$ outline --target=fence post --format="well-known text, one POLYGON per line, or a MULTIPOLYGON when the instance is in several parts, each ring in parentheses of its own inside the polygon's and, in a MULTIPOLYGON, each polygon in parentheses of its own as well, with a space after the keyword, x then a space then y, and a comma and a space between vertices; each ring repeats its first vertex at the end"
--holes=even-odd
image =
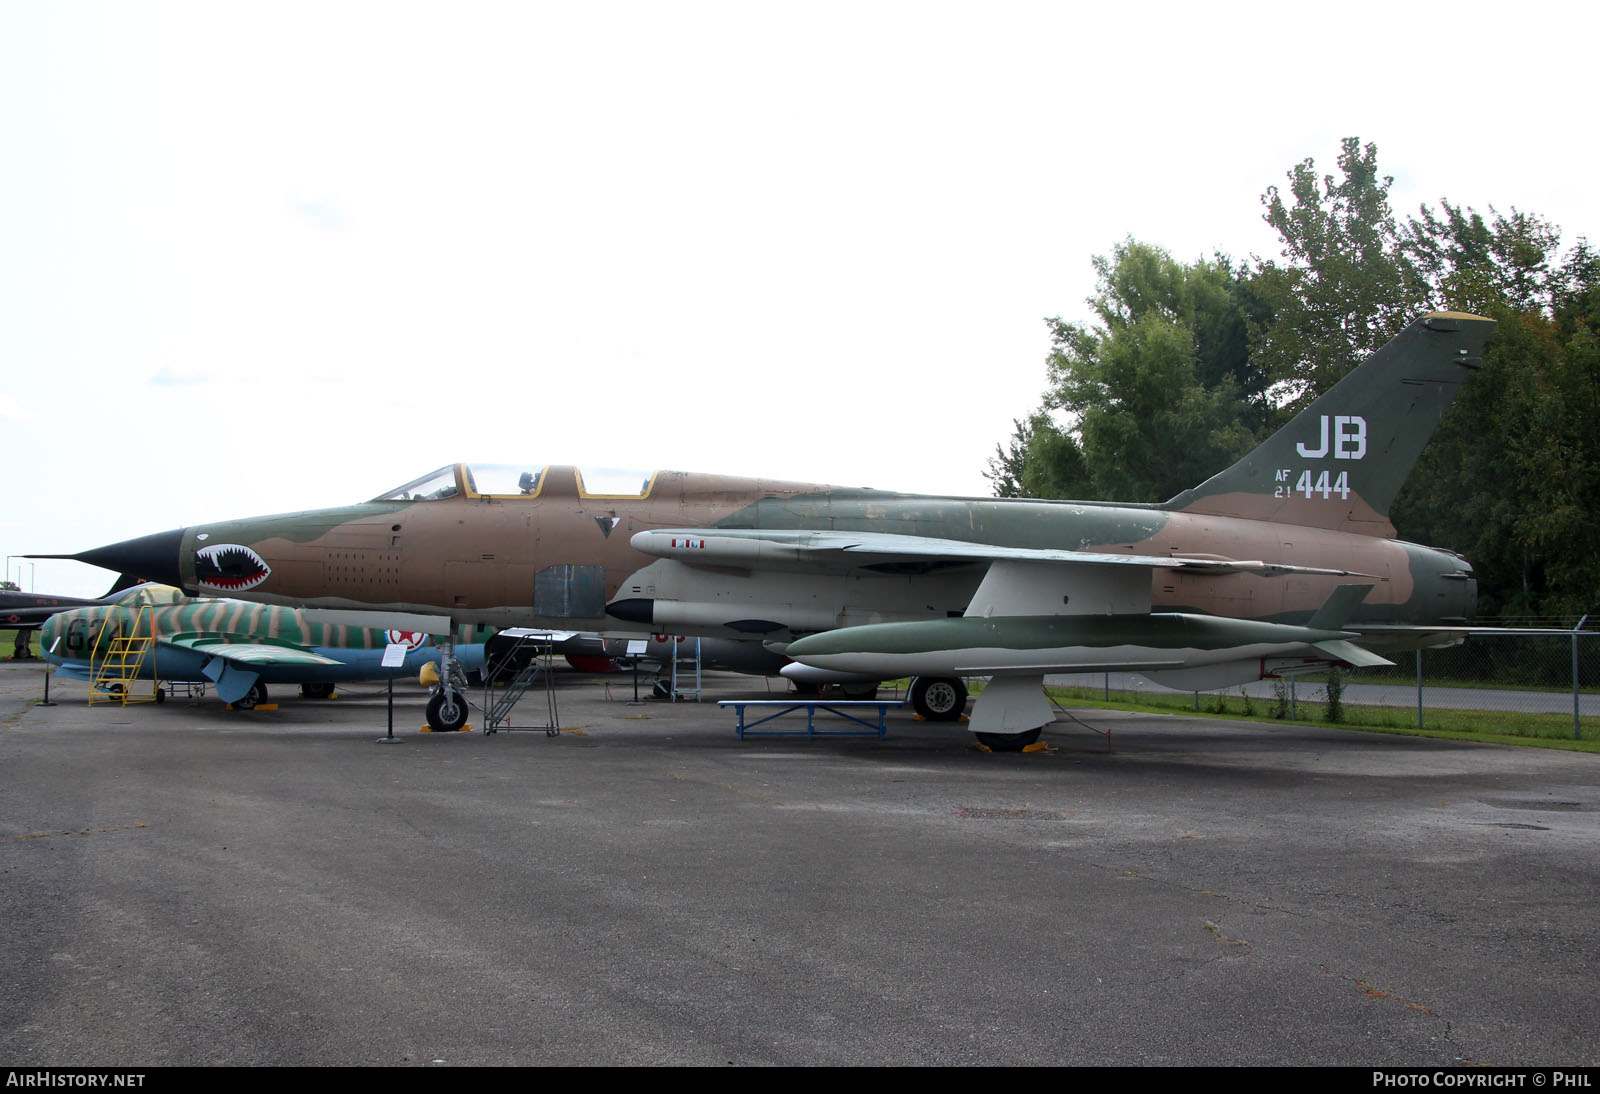
POLYGON ((1574 727, 1574 740, 1581 739, 1580 697, 1579 678, 1580 674, 1578 636, 1587 618, 1587 612, 1580 619, 1574 628, 1570 639, 1571 651, 1574 727))
POLYGON ((1417 697, 1417 727, 1420 732, 1423 728, 1423 658, 1421 646, 1415 651, 1416 665, 1417 697))

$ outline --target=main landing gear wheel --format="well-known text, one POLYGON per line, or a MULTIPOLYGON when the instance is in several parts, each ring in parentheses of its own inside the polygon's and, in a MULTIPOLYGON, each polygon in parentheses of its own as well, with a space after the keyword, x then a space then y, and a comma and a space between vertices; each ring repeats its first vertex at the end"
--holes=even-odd
POLYGON ((1039 727, 1021 733, 1013 734, 976 733, 975 736, 979 742, 994 752, 1019 752, 1038 741, 1043 727, 1039 727))
POLYGON ((468 719, 469 711, 465 698, 452 691, 440 691, 431 698, 426 709, 426 721, 431 728, 438 732, 458 732, 464 727, 468 719))
POLYGON ((248 710, 266 702, 268 695, 266 686, 258 680, 246 694, 232 704, 235 708, 248 710))
POLYGON ((300 689, 302 697, 312 699, 328 699, 334 693, 335 685, 330 682, 303 682, 300 689))
POLYGON ((858 684, 841 685, 841 691, 847 700, 865 701, 876 700, 879 685, 875 683, 869 684, 858 684))
POLYGON ((964 712, 969 693, 960 678, 948 677, 918 677, 912 683, 909 690, 909 698, 916 712, 929 721, 959 721, 964 712))

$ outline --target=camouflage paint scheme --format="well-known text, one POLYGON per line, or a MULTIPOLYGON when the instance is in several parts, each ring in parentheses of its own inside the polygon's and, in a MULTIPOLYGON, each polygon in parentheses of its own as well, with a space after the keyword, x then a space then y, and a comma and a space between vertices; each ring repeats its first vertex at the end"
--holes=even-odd
MULTIPOLYGON (((1387 510, 1460 384, 1476 369, 1493 321, 1456 312, 1422 316, 1239 463, 1163 504, 1117 504, 929 496, 725 476, 658 472, 633 494, 592 491, 572 466, 529 467, 514 490, 479 489, 475 468, 457 464, 362 505, 193 526, 67 557, 179 583, 184 589, 283 604, 433 612, 461 623, 612 631, 628 629, 762 640, 776 649, 837 628, 937 621, 975 614, 974 597, 983 587, 1015 616, 1121 615, 1131 635, 1150 630, 1139 619, 1174 613, 1304 628, 1344 585, 1369 586, 1357 604, 1321 629, 1369 648, 1401 649, 1443 641, 1473 610, 1477 592, 1470 565, 1453 552, 1397 541, 1387 510), (1036 576, 1063 573, 1073 596, 1027 598, 1036 576)), ((1282 644, 1320 661, 1339 660, 1285 629, 1282 644)))
MULTIPOLYGON (((151 585, 151 593, 117 605, 80 608, 62 612, 44 623, 40 637, 45 656, 61 674, 88 680, 92 676, 91 653, 98 643, 102 652, 113 636, 153 637, 157 642, 139 678, 143 679, 214 684, 221 699, 237 703, 258 683, 321 684, 416 675, 425 664, 440 660, 439 636, 307 621, 300 610, 227 600, 187 600, 175 590, 151 585), (383 668, 382 655, 392 641, 411 646, 401 667, 383 668), (136 613, 145 605, 151 606, 148 625, 141 619, 135 632, 136 613)), ((456 646, 456 654, 468 668, 482 667, 482 645, 456 646)))

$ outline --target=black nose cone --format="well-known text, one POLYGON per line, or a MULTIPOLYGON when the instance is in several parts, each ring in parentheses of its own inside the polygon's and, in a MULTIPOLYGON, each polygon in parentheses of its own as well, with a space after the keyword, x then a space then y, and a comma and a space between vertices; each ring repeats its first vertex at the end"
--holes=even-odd
POLYGON ((606 605, 607 614, 626 621, 649 624, 653 622, 653 612, 654 600, 650 598, 632 598, 612 602, 606 605))
POLYGON ((124 541, 74 554, 56 555, 31 555, 26 557, 67 559, 79 561, 134 577, 140 580, 182 586, 180 554, 185 530, 181 528, 124 541))

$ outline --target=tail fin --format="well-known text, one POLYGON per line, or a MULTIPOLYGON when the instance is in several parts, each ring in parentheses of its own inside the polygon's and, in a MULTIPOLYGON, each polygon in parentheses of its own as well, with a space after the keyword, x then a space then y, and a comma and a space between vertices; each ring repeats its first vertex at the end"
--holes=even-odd
POLYGON ((1481 350, 1495 322, 1466 313, 1434 312, 1417 319, 1238 463, 1163 504, 1164 509, 1266 520, 1387 537, 1396 535, 1387 511, 1468 372, 1482 367, 1481 350))
POLYGON ((142 580, 128 573, 120 573, 111 587, 100 599, 105 599, 109 598, 117 593, 142 583, 142 580))

